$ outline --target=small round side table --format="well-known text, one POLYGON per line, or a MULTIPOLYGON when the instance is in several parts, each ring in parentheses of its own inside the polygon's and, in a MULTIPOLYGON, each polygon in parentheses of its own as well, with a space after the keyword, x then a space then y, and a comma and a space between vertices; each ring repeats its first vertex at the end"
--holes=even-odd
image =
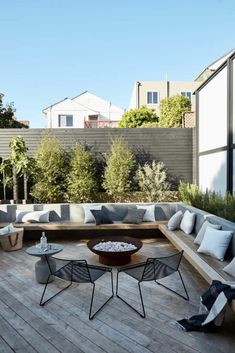
MULTIPOLYGON (((62 245, 53 243, 49 243, 46 249, 42 249, 35 246, 30 247, 26 250, 27 254, 31 255, 32 256, 40 257, 39 261, 35 263, 35 271, 36 281, 39 283, 45 284, 47 281, 48 277, 50 273, 55 271, 56 269, 56 263, 54 259, 51 256, 60 252, 65 248, 62 245)), ((49 282, 51 282, 55 279, 52 275, 49 282)))

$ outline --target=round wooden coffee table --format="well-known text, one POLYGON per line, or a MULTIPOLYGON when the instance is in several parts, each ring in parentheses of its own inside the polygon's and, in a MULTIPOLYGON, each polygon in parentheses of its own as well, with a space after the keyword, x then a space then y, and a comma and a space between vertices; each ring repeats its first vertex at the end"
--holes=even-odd
POLYGON ((88 241, 87 246, 92 252, 98 255, 99 255, 99 262, 106 265, 111 266, 115 266, 124 265, 130 262, 131 260, 131 255, 137 252, 141 248, 143 244, 141 240, 140 239, 124 236, 106 236, 108 237, 104 237, 94 238, 88 241), (136 249, 132 250, 115 252, 107 251, 95 250, 94 247, 97 244, 103 242, 109 242, 107 241, 120 242, 124 242, 130 244, 136 245, 136 249))

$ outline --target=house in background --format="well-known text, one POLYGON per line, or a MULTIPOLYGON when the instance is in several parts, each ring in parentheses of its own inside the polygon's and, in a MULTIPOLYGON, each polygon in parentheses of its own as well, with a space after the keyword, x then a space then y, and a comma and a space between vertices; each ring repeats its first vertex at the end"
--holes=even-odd
POLYGON ((116 127, 119 121, 124 113, 124 109, 113 104, 88 91, 86 91, 81 94, 71 99, 67 98, 48 107, 43 110, 43 113, 47 120, 47 128, 97 128, 116 127))
MULTIPOLYGON (((195 93, 197 106, 196 113, 197 141, 197 182, 201 189, 205 191, 207 189, 219 192, 224 195, 228 190, 231 194, 235 192, 235 49, 214 62, 210 67, 214 68, 208 77, 197 89, 195 93)), ((208 72, 206 68, 199 77, 208 72)))
POLYGON ((140 107, 145 104, 147 107, 155 109, 158 114, 159 112, 159 104, 162 99, 173 96, 177 95, 182 95, 187 97, 190 99, 192 106, 191 110, 195 112, 195 98, 193 95, 193 93, 198 87, 201 83, 196 81, 183 82, 171 81, 137 81, 134 85, 129 105, 129 109, 135 109, 140 107))

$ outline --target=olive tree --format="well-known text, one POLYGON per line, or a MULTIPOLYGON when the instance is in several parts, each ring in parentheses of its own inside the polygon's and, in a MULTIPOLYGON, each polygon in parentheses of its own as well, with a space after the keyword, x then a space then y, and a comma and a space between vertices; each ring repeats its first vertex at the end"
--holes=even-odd
POLYGON ((35 160, 34 185, 31 194, 34 198, 37 201, 45 203, 56 202, 64 202, 65 194, 67 186, 66 179, 68 171, 68 161, 66 153, 60 144, 58 139, 52 136, 46 136, 42 138, 42 139, 37 152, 35 160))
POLYGON ((112 141, 111 150, 106 156, 106 169, 105 167, 103 186, 107 193, 113 197, 115 201, 120 201, 120 200, 124 193, 130 191, 131 187, 131 175, 135 162, 134 154, 121 136, 112 141))
POLYGON ((95 178, 95 172, 91 153, 87 150, 85 145, 80 144, 73 148, 72 153, 70 164, 70 171, 68 175, 67 182, 68 187, 67 191, 69 200, 75 202, 88 202, 92 201, 94 194, 97 189, 97 184, 95 178))

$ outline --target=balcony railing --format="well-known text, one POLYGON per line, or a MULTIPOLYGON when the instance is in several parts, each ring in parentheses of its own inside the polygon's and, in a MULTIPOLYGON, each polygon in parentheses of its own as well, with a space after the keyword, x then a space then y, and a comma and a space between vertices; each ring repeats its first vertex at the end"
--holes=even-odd
POLYGON ((117 125, 119 121, 115 120, 87 120, 89 121, 84 121, 84 128, 113 128, 117 127, 117 125))

